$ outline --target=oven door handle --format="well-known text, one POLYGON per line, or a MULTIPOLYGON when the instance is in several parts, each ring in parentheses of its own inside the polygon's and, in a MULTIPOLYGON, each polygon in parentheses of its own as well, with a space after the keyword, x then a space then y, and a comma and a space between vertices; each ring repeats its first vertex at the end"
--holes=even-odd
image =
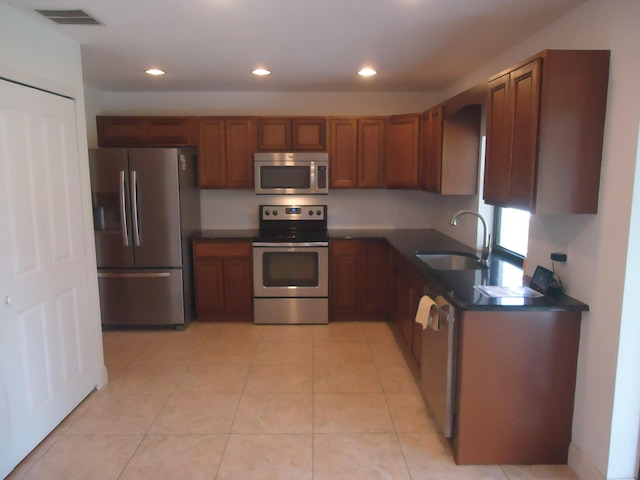
POLYGON ((253 247, 285 248, 298 247, 328 247, 328 242, 253 242, 253 247))

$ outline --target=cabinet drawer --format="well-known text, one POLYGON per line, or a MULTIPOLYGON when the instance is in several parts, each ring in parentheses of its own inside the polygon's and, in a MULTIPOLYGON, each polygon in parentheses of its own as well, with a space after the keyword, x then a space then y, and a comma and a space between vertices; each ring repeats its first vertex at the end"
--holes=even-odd
POLYGON ((245 257, 251 256, 251 250, 252 246, 250 242, 196 242, 194 245, 194 256, 197 257, 220 256, 227 257, 231 256, 240 257, 240 256, 245 257))

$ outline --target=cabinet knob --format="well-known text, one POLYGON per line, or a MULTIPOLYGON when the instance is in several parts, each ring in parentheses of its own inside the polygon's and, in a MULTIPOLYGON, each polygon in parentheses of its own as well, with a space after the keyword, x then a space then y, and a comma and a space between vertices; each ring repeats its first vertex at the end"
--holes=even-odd
POLYGON ((11 296, 6 296, 4 300, 5 305, 10 305, 12 300, 11 296))

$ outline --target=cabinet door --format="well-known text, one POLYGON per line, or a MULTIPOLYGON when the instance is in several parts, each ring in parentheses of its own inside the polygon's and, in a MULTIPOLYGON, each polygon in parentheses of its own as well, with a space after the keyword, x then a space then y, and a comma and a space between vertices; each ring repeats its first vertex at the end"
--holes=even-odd
POLYGON ((359 242, 358 255, 358 266, 359 278, 358 285, 360 286, 359 299, 359 305, 361 310, 368 313, 381 314, 385 315, 388 305, 390 256, 389 248, 385 241, 377 240, 363 240, 359 242))
POLYGON ((226 258, 224 261, 224 290, 225 312, 231 314, 246 313, 250 313, 253 308, 252 277, 252 264, 250 259, 246 258, 226 258))
POLYGON ((98 143, 100 147, 115 146, 185 146, 193 144, 191 132, 192 121, 186 117, 172 117, 160 116, 156 117, 136 116, 96 116, 98 137, 98 143))
POLYGON ((364 119, 358 119, 358 153, 357 176, 357 184, 359 187, 372 188, 384 188, 384 182, 385 124, 385 119, 379 118, 364 119))
POLYGON ((443 127, 443 107, 439 106, 430 110, 423 116, 420 135, 422 142, 420 173, 420 188, 426 191, 437 193, 441 193, 442 163, 443 127))
POLYGON ((203 257, 201 258, 196 258, 194 270, 195 280, 196 308, 198 316, 209 313, 221 312, 224 311, 225 302, 224 273, 222 259, 215 257, 203 257))
POLYGON ((356 240, 332 240, 330 246, 330 293, 329 298, 331 311, 338 313, 353 313, 357 312, 358 291, 357 286, 358 276, 357 272, 358 266, 357 257, 357 253, 359 242, 356 240))
POLYGON ((334 118, 329 120, 330 136, 330 172, 331 188, 353 188, 357 186, 358 168, 357 160, 358 156, 358 143, 357 120, 352 118, 334 118))
POLYGON ((225 123, 224 119, 213 117, 203 117, 199 119, 199 147, 198 170, 199 177, 198 181, 200 188, 225 188, 227 175, 226 169, 225 141, 225 123))
POLYGON ((541 60, 537 59, 512 72, 509 79, 509 96, 510 106, 508 107, 513 119, 512 135, 510 148, 511 166, 509 188, 509 203, 512 207, 533 210, 535 203, 535 190, 537 163, 538 141, 538 122, 540 98, 540 74, 541 60))
POLYGON ((324 151, 326 147, 326 120, 323 118, 294 118, 291 125, 292 131, 292 136, 291 147, 293 150, 312 151, 324 151))
POLYGON ((190 125, 189 119, 185 117, 147 117, 146 143, 152 146, 185 146, 191 144, 190 125))
POLYGON ((414 321, 419 306, 420 294, 413 289, 410 290, 409 309, 410 314, 408 320, 411 325, 412 331, 411 350, 412 354, 418 365, 422 364, 421 363, 422 335, 422 325, 414 321))
POLYGON ((257 151, 286 151, 291 149, 291 121, 287 118, 257 118, 257 151))
POLYGON ((386 165, 386 186, 392 188, 418 188, 419 134, 419 115, 415 114, 407 115, 391 116, 389 122, 389 136, 388 151, 386 165))
POLYGON ((512 123, 509 111, 509 74, 500 77, 490 82, 489 87, 487 109, 487 126, 486 155, 483 199, 488 203, 496 205, 506 205, 508 199, 511 164, 510 145, 512 123))
POLYGON ((146 127, 144 117, 112 117, 96 116, 97 125, 98 143, 100 147, 119 146, 140 146, 145 145, 145 131, 146 127))
POLYGON ((535 204, 535 194, 538 147, 538 124, 540 101, 540 81, 541 59, 537 59, 519 68, 490 82, 487 124, 487 157, 485 171, 485 183, 484 198, 487 203, 503 206, 508 206, 533 211, 535 204))
POLYGON ((400 273, 396 278, 396 319, 398 327, 406 344, 410 349, 412 345, 413 329, 412 321, 410 321, 411 287, 400 273))
POLYGON ((253 140, 254 136, 253 125, 253 121, 248 118, 240 118, 236 119, 227 119, 225 126, 226 133, 225 137, 226 149, 226 188, 237 188, 252 189, 254 185, 253 164, 254 145, 253 140))

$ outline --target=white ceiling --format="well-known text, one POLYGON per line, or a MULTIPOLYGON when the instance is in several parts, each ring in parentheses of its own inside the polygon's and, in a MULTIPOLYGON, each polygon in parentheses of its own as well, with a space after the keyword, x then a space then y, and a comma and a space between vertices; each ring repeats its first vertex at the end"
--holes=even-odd
POLYGON ((86 84, 109 91, 425 91, 440 90, 578 5, 585 0, 0 0, 21 10, 76 40, 82 45, 83 72, 86 84), (57 25, 33 11, 37 9, 82 9, 101 22, 103 26, 81 26, 57 25), (355 74, 362 66, 372 66, 380 73, 367 80, 355 74), (150 77, 142 72, 149 67, 163 68, 167 73, 164 77, 150 77), (249 72, 257 67, 266 67, 274 73, 267 77, 255 77, 249 72))

